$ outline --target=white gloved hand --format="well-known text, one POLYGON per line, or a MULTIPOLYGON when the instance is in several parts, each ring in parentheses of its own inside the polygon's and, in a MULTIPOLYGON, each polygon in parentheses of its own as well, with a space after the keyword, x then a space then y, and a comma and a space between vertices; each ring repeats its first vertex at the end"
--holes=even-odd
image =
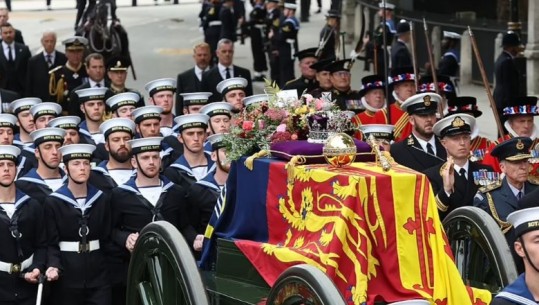
POLYGON ((350 59, 356 59, 359 55, 359 53, 358 53, 354 50, 353 49, 350 53, 350 59))

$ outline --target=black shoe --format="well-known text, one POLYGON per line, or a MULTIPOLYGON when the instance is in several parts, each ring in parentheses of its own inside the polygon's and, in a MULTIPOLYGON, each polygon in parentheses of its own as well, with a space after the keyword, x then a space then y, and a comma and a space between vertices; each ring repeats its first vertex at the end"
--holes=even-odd
POLYGON ((319 9, 314 13, 316 14, 320 14, 321 12, 321 8, 317 8, 319 9))
POLYGON ((258 75, 260 76, 256 76, 251 80, 254 82, 264 82, 265 80, 265 75, 258 75))

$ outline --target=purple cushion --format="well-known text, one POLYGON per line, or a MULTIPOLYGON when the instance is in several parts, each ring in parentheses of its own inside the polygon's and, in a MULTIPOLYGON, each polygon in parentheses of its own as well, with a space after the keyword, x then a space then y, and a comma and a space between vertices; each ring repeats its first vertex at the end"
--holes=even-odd
MULTIPOLYGON (((322 155, 323 148, 324 144, 310 143, 304 139, 299 141, 285 141, 272 144, 270 148, 273 156, 279 159, 288 161, 293 156, 299 155, 306 156, 311 156, 322 155)), ((354 139, 358 153, 370 153, 372 149, 367 143, 354 139)), ((375 161, 375 154, 356 155, 356 162, 371 162, 375 161)), ((324 163, 326 162, 324 157, 316 157, 312 158, 307 158, 307 164, 324 163)))

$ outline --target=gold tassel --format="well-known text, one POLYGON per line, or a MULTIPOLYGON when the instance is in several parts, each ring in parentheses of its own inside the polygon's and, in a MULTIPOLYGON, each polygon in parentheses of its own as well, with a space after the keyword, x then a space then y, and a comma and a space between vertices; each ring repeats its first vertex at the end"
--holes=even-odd
POLYGON ((244 164, 246 167, 248 169, 252 171, 254 166, 254 160, 257 158, 263 157, 269 155, 269 151, 265 150, 262 150, 258 152, 249 157, 245 160, 244 164))
POLYGON ((294 183, 295 177, 295 167, 298 165, 303 164, 307 161, 305 157, 300 155, 297 155, 292 157, 288 163, 286 164, 285 168, 287 171, 287 180, 288 184, 290 184, 294 183))

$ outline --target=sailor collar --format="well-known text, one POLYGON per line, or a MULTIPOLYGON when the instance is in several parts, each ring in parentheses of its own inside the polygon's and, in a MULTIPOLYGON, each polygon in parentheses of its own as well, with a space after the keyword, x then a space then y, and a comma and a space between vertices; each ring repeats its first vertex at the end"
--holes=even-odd
MULTIPOLYGON (((136 184, 136 174, 135 173, 125 184, 118 186, 118 187, 130 192, 137 194, 142 196, 136 184)), ((162 188, 161 194, 162 193, 167 192, 169 188, 170 188, 175 184, 169 180, 166 176, 162 175, 160 175, 160 180, 162 188)))
POLYGON ((208 173, 205 177, 195 183, 217 191, 220 191, 220 187, 216 181, 214 177, 215 173, 215 170, 209 172, 208 173))
MULTIPOLYGON (((32 168, 27 174, 17 179, 19 180, 40 184, 49 188, 45 181, 44 180, 38 173, 36 168, 32 168)), ((64 172, 61 168, 59 168, 59 172, 63 183, 65 184, 67 180, 67 177, 64 172)))
MULTIPOLYGON (((79 205, 76 200, 76 199, 65 183, 63 186, 59 188, 56 192, 51 193, 50 197, 51 196, 55 197, 64 201, 70 204, 74 207, 78 209, 79 205)), ((87 183, 87 192, 86 201, 84 205, 85 210, 91 207, 93 204, 103 193, 102 191, 87 183)))
MULTIPOLYGON (((174 167, 184 171, 190 175, 190 176, 194 176, 194 174, 191 167, 185 158, 182 154, 174 163, 170 165, 170 167, 174 167)), ((207 168, 208 168, 207 172, 211 172, 215 170, 216 166, 214 162, 211 158, 211 154, 205 151, 205 156, 207 160, 207 168)))
POLYGON ((537 305, 537 302, 535 301, 533 296, 529 290, 525 282, 525 274, 521 274, 512 284, 506 287, 503 291, 495 296, 517 303, 515 304, 528 305, 537 305))

